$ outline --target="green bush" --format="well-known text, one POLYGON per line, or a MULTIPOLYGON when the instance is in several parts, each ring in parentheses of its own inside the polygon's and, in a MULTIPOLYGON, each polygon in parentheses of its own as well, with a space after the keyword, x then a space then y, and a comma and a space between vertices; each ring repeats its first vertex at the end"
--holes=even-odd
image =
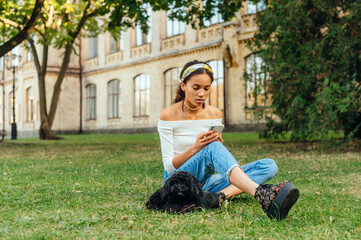
POLYGON ((266 89, 267 95, 272 97, 271 106, 281 121, 268 120, 267 128, 263 135, 265 137, 276 137, 286 132, 291 132, 294 139, 307 140, 317 136, 326 137, 329 131, 344 131, 346 139, 361 138, 361 46, 361 0, 341 0, 330 1, 324 0, 278 0, 276 1, 268 1, 266 10, 257 14, 257 22, 259 29, 255 36, 255 40, 250 41, 250 46, 254 51, 258 51, 265 63, 265 69, 269 74, 269 85, 266 89))

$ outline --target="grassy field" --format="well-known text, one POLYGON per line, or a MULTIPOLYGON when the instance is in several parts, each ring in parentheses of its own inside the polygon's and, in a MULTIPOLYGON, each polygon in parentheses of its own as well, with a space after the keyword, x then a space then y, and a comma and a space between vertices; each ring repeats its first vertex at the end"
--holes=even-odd
POLYGON ((277 183, 285 179, 291 180, 301 191, 300 199, 291 211, 288 218, 280 222, 268 219, 257 202, 251 196, 243 195, 230 199, 226 207, 181 215, 170 215, 165 213, 145 210, 144 204, 149 195, 161 186, 163 170, 158 134, 122 135, 94 135, 66 136, 64 141, 40 141, 36 139, 22 139, 15 141, 8 140, 0 144, 0 238, 7 239, 206 239, 361 239, 361 142, 351 142, 336 149, 330 144, 316 142, 308 143, 271 142, 259 141, 256 133, 224 133, 224 138, 226 146, 242 164, 266 157, 275 159, 279 167, 279 173, 270 183, 277 183))

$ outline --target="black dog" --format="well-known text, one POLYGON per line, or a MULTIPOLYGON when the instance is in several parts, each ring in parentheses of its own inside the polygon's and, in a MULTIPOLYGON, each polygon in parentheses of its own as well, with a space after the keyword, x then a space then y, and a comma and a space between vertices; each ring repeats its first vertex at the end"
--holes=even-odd
POLYGON ((196 177, 189 173, 184 171, 178 171, 173 174, 168 178, 163 186, 150 196, 146 204, 147 208, 153 210, 161 210, 165 211, 169 213, 177 213, 192 212, 201 208, 207 208, 205 209, 220 207, 220 197, 223 201, 225 199, 225 195, 222 193, 215 193, 206 191, 202 191, 202 188, 200 183, 196 177))

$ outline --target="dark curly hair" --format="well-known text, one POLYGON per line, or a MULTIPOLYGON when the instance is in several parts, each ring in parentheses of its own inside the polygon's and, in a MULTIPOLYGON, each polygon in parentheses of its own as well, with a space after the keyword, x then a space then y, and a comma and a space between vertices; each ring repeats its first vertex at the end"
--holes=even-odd
MULTIPOLYGON (((189 75, 183 80, 183 83, 186 84, 189 79, 193 76, 198 74, 202 74, 206 73, 211 78, 211 82, 213 82, 214 78, 212 73, 209 70, 201 68, 193 72, 189 75)), ((182 90, 181 85, 180 83, 177 90, 177 94, 173 102, 174 103, 181 102, 179 101, 184 101, 185 97, 185 92, 182 90)), ((206 62, 195 60, 194 60, 185 64, 183 68, 180 73, 179 79, 181 79, 184 72, 189 66, 196 64, 206 64, 209 66, 206 62)), ((203 107, 204 109, 205 105, 203 102, 203 107)))

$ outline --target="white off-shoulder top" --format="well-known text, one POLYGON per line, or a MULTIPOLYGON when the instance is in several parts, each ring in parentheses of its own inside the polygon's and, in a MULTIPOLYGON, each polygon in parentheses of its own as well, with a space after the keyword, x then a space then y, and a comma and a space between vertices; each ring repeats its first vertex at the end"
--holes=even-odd
POLYGON ((202 132, 208 131, 209 127, 213 125, 217 125, 222 124, 222 118, 217 119, 191 120, 173 121, 169 121, 159 120, 158 125, 158 130, 160 137, 161 145, 162 157, 164 168, 169 174, 176 170, 173 165, 172 161, 174 157, 186 150, 195 143, 197 135, 202 132))

